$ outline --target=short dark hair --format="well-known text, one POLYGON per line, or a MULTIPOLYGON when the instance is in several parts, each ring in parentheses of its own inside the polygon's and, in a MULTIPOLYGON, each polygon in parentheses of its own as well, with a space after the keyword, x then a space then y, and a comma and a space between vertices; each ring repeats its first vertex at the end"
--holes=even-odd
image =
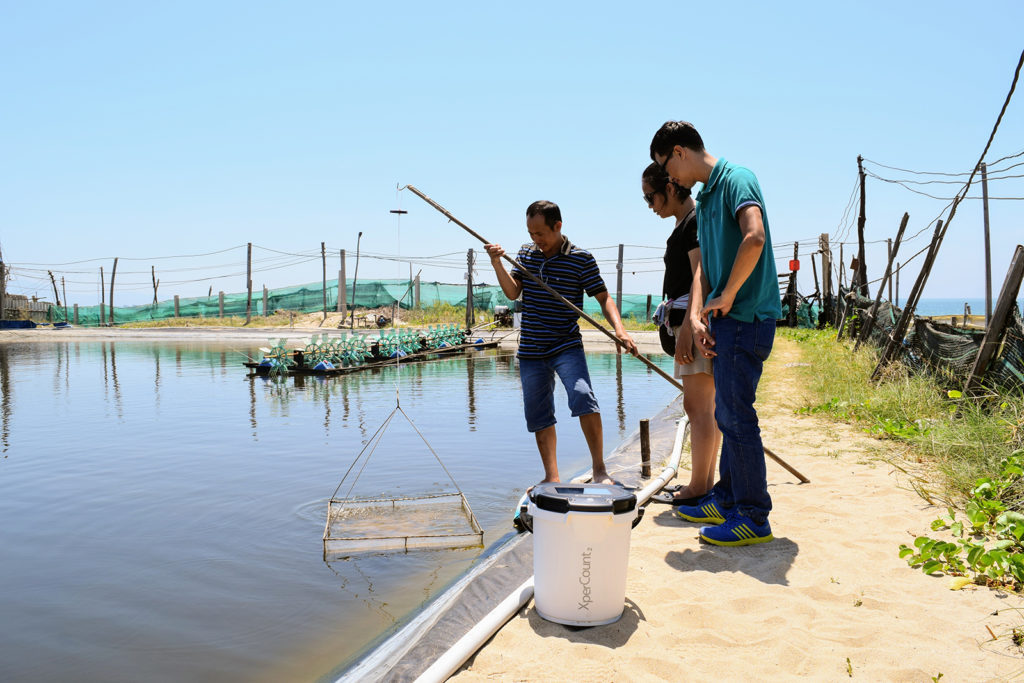
POLYGON ((667 188, 671 185, 674 189, 675 195, 679 201, 683 201, 691 196, 691 190, 672 181, 663 167, 656 163, 652 163, 643 171, 642 178, 652 189, 653 193, 657 194, 661 194, 667 197, 667 188))
POLYGON ((693 124, 685 121, 668 121, 662 125, 653 137, 650 147, 650 156, 653 161, 656 155, 668 156, 677 145, 699 151, 705 150, 703 140, 693 124))
POLYGON ((556 223, 562 220, 561 214, 558 205, 552 202, 543 200, 533 202, 528 208, 526 212, 527 218, 531 218, 537 215, 543 215, 546 225, 550 228, 554 228, 556 223))

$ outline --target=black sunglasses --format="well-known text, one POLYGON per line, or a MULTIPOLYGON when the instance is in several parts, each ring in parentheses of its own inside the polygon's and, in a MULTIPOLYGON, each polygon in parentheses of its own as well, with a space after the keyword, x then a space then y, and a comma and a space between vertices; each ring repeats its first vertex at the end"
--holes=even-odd
POLYGON ((655 193, 644 193, 643 198, 648 206, 653 206, 653 200, 655 193))

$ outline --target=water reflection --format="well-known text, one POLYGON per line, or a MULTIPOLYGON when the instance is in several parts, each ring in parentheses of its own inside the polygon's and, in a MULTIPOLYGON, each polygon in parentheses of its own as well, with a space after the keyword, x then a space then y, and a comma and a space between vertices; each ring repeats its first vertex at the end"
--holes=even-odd
MULTIPOLYGON (((398 399, 423 436, 393 428, 361 482, 378 491, 400 482, 403 493, 424 493, 447 478, 421 442, 427 439, 469 500, 490 542, 509 530, 509 513, 526 484, 536 480, 540 466, 533 438, 525 431, 516 361, 511 353, 484 352, 465 358, 372 370, 330 379, 313 377, 247 378, 243 351, 213 342, 65 342, 25 344, 0 343, 0 520, 0 586, 0 680, 128 680, 139 670, 153 671, 153 680, 315 680, 319 671, 278 671, 282 663, 320 661, 327 668, 362 647, 440 589, 470 563, 479 550, 437 551, 358 557, 322 566, 325 497, 398 399), (75 560, 75 571, 54 560, 54 549, 75 560)), ((607 431, 652 414, 673 398, 659 377, 649 382, 636 363, 598 354, 588 357, 599 399, 608 402, 607 431), (618 417, 610 417, 614 391, 618 417)), ((569 473, 585 467, 590 459, 581 431, 573 427, 559 433, 560 463, 569 473)), ((569 422, 565 401, 558 401, 559 421, 569 422)))
POLYGON ((10 441, 10 433, 11 419, 13 407, 12 384, 10 380, 10 372, 6 345, 0 345, 0 450, 6 459, 10 441))

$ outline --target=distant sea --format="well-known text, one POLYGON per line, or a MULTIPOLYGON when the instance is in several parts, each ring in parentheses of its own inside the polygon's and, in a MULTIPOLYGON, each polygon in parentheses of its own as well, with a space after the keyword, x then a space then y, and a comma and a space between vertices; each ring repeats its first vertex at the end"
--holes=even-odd
MULTIPOLYGON (((965 303, 969 305, 973 315, 985 315, 985 298, 965 298, 961 299, 947 298, 922 298, 917 307, 915 314, 921 316, 952 315, 963 315, 965 303)), ((994 293, 992 301, 993 311, 995 308, 998 294, 994 293)), ((902 297, 898 305, 903 306, 907 302, 902 297)), ((1020 310, 1024 299, 1019 299, 1017 303, 1020 310)))

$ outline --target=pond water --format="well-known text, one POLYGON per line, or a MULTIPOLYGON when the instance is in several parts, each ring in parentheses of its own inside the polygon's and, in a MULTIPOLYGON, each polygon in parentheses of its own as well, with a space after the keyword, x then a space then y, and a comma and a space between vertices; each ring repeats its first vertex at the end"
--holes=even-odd
MULTIPOLYGON (((322 541, 327 503, 349 466, 363 453, 338 495, 415 495, 462 488, 484 531, 487 545, 511 530, 510 514, 523 489, 543 475, 533 439, 525 430, 515 359, 509 351, 480 351, 472 356, 359 373, 340 378, 251 379, 241 364, 258 344, 118 342, 0 343, 0 680, 153 681, 251 681, 316 680, 360 651, 465 570, 482 549, 430 550, 324 560, 322 541), (391 415, 372 454, 362 449, 391 415)), ((606 453, 672 400, 677 391, 638 361, 609 354, 587 354, 604 420, 606 453)), ((585 442, 558 388, 559 464, 564 477, 590 465, 585 442)))

